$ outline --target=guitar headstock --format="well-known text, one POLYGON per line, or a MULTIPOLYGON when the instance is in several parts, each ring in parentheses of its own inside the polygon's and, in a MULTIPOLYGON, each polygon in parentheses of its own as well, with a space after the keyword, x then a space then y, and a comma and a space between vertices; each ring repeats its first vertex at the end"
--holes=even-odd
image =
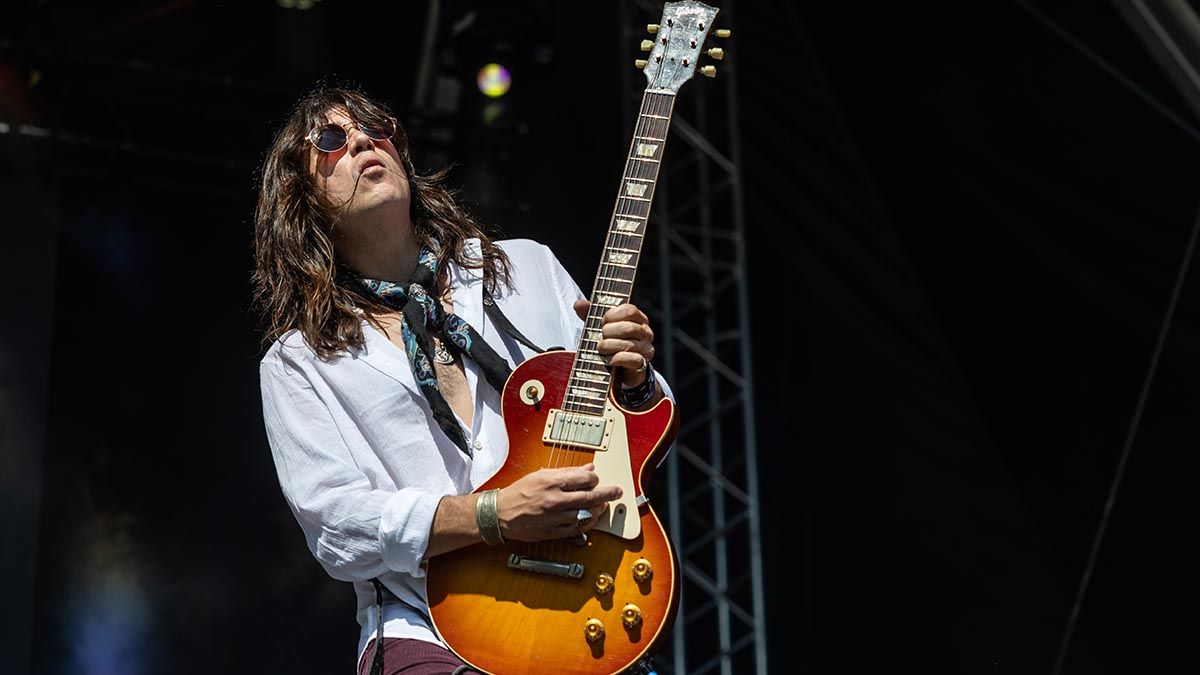
MULTIPOLYGON (((712 24, 719 10, 694 0, 682 0, 666 3, 660 24, 648 24, 647 29, 655 39, 642 41, 642 50, 650 52, 647 58, 636 62, 637 67, 644 69, 648 83, 647 89, 675 92, 698 71, 702 74, 711 77, 715 76, 715 66, 699 66, 699 58, 705 53, 712 58, 719 60, 724 57, 724 51, 718 47, 705 50, 705 42, 713 30, 712 24)), ((715 30, 716 37, 729 37, 729 30, 715 30)))

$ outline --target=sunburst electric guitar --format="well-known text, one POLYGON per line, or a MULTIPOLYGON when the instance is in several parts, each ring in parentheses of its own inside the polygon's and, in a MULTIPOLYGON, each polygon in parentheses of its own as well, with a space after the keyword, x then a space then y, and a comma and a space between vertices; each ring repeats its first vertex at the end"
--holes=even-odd
MULTIPOLYGON (((611 503, 585 538, 532 543, 512 542, 494 547, 476 545, 430 559, 427 572, 427 590, 433 624, 446 645, 474 668, 492 673, 618 673, 637 663, 668 635, 679 602, 680 584, 676 559, 668 537, 644 494, 649 475, 674 438, 679 425, 676 407, 666 398, 647 411, 635 413, 621 408, 613 398, 611 373, 596 350, 605 311, 630 299, 676 93, 698 71, 711 76, 716 69, 697 65, 718 9, 690 0, 666 3, 660 24, 648 26, 655 39, 641 44, 648 57, 638 61, 648 80, 595 283, 581 341, 575 352, 553 351, 531 357, 514 370, 502 392, 502 410, 510 447, 505 465, 476 491, 502 488, 541 468, 594 464, 602 485, 620 485, 624 497, 611 503)), ((718 47, 707 52, 717 59, 724 54, 718 47)))

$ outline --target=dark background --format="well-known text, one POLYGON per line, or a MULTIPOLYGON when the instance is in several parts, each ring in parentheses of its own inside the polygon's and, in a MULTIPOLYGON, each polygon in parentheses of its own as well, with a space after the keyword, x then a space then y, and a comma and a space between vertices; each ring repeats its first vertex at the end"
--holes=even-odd
MULTIPOLYGON (((1111 4, 1091 2, 745 2, 737 3, 728 63, 738 71, 754 330, 771 669, 776 672, 1049 673, 1199 203, 1200 147, 1192 114, 1111 4)), ((310 556, 278 490, 261 422, 256 365, 262 349, 248 284, 257 164, 292 103, 322 77, 348 78, 393 105, 413 135, 419 167, 458 162, 453 179, 476 214, 509 237, 532 237, 550 245, 581 283, 591 275, 628 137, 620 73, 638 53, 620 40, 616 3, 446 2, 438 72, 462 84, 454 111, 412 106, 426 3, 319 2, 304 11, 264 1, 96 3, 45 1, 13 2, 0 23, 0 153, 5 295, 0 409, 5 517, 5 659, 35 673, 348 672, 357 635, 350 589, 325 577, 310 556), (491 111, 470 80, 489 59, 512 65, 514 90, 491 111), (478 20, 455 35, 452 21, 473 9, 478 20)), ((1197 282, 1184 289, 1067 664, 1069 674, 1191 671, 1200 637, 1196 498, 1197 282)))

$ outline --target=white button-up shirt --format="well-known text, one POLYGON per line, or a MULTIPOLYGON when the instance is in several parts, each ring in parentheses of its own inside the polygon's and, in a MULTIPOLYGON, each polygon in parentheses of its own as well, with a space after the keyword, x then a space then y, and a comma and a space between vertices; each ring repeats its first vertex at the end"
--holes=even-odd
MULTIPOLYGON (((405 352, 364 320, 365 347, 327 362, 317 356, 294 329, 275 342, 261 361, 260 372, 265 424, 282 491, 302 529, 310 551, 333 578, 353 582, 356 593, 360 657, 376 629, 375 592, 370 580, 377 577, 400 601, 384 600, 384 635, 439 642, 428 620, 423 561, 435 511, 442 496, 469 493, 502 467, 509 447, 500 409, 500 394, 487 383, 475 361, 465 357, 465 375, 475 409, 470 428, 456 415, 474 452, 468 458, 441 430, 415 380, 405 352)), ((577 348, 583 325, 571 306, 584 295, 547 246, 528 240, 498 241, 511 261, 512 283, 509 289, 498 288, 495 300, 505 315, 527 338, 540 347, 577 348)), ((484 313, 482 271, 448 264, 453 308, 513 367, 534 353, 505 334, 484 313)), ((464 242, 468 259, 481 256, 479 239, 464 242)))

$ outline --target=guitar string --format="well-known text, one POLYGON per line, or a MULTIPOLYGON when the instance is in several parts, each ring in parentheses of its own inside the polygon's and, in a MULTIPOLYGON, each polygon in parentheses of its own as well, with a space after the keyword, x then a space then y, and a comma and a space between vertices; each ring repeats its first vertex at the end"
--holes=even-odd
MULTIPOLYGON (((659 141, 658 156, 662 157, 662 146, 665 142, 666 123, 662 125, 662 138, 652 133, 658 119, 670 115, 663 115, 672 97, 647 91, 640 109, 618 195, 613 218, 630 214, 622 213, 622 200, 628 200, 626 192, 629 178, 654 181, 656 172, 653 168, 646 171, 636 152, 639 137, 650 137, 659 141)), ((551 466, 559 466, 559 450, 563 451, 561 455, 562 466, 581 466, 586 463, 587 453, 571 449, 579 443, 581 431, 577 428, 568 433, 565 446, 556 442, 551 449, 551 466)), ((602 258, 595 285, 595 294, 631 294, 631 288, 621 292, 616 284, 621 283, 632 286, 606 258, 602 258)), ((611 221, 605 251, 613 247, 638 251, 639 262, 641 248, 632 241, 634 235, 627 234, 615 228, 611 221)), ((582 402, 573 401, 572 387, 579 358, 578 353, 573 363, 563 407, 567 412, 585 413, 582 402)), ((549 540, 550 554, 546 559, 560 563, 561 550, 568 544, 560 538, 549 540)), ((602 315, 594 316, 592 307, 584 323, 585 341, 589 330, 595 330, 589 324, 596 318, 603 326, 602 315)), ((644 237, 650 214, 647 205, 645 217, 637 216, 641 221, 640 233, 636 236, 644 237)), ((590 348, 595 351, 598 341, 590 348)), ((591 387, 580 386, 584 391, 591 387)))
POLYGON ((640 259, 651 213, 650 206, 664 148, 669 125, 670 112, 673 107, 674 96, 647 92, 635 128, 636 139, 631 142, 631 150, 618 200, 614 218, 631 215, 640 222, 634 233, 628 233, 616 227, 610 227, 608 247, 636 251, 637 260, 633 260, 633 265, 625 268, 616 267, 603 259, 596 285, 605 293, 625 296, 627 301, 632 294, 633 282, 640 259), (628 199, 632 195, 628 193, 629 178, 647 181, 651 190, 642 207, 628 199), (641 160, 639 139, 654 139, 657 144, 655 162, 651 163, 641 160), (628 279, 622 269, 633 270, 628 279))

